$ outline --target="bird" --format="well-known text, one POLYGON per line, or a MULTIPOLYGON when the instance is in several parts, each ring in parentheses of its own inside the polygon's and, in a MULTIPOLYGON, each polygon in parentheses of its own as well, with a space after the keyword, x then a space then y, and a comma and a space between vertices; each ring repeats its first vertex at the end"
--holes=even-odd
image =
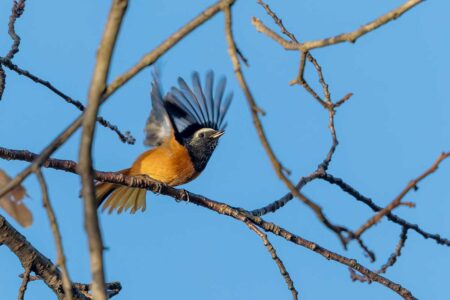
MULTIPOLYGON (((229 92, 224 98, 226 78, 222 76, 214 89, 214 71, 207 71, 204 88, 202 86, 198 72, 192 72, 192 87, 190 87, 182 77, 178 77, 178 87, 174 86, 163 96, 158 72, 154 71, 151 86, 151 97, 152 109, 145 127, 145 137, 144 144, 153 148, 141 154, 128 169, 124 169, 118 172, 125 175, 136 176, 147 176, 170 186, 176 186, 184 184, 198 177, 205 168, 220 139, 225 132, 226 124, 224 120, 233 98, 233 93, 229 92)), ((99 181, 96 185, 96 198, 98 207, 102 206, 102 211, 106 210, 110 213, 116 210, 118 214, 129 210, 133 214, 139 210, 146 211, 146 190, 99 181)))

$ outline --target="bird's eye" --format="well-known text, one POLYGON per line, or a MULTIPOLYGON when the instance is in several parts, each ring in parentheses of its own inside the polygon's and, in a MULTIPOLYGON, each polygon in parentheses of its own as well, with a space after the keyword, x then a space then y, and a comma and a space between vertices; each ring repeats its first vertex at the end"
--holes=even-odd
POLYGON ((199 137, 202 138, 206 137, 204 136, 206 135, 202 132, 203 133, 199 133, 199 137))

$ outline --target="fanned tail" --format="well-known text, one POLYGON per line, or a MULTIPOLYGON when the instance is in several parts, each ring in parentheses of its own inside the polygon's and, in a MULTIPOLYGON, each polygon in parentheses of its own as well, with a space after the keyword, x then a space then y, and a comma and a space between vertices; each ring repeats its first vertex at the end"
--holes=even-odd
MULTIPOLYGON (((103 203, 102 211, 108 210, 109 213, 112 213, 116 209, 119 214, 125 211, 129 211, 133 214, 140 209, 145 212, 146 206, 146 189, 132 188, 128 187, 119 185, 113 183, 101 182, 96 185, 96 194, 97 204, 99 208, 103 203)), ((129 169, 119 171, 123 174, 128 174, 129 169)))

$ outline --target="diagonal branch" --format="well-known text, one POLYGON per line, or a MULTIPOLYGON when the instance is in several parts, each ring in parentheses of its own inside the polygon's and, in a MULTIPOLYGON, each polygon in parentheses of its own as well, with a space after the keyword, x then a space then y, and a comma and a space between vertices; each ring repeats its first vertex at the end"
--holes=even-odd
POLYGON ((408 184, 394 200, 388 205, 382 209, 375 215, 371 218, 356 231, 354 236, 359 237, 367 230, 373 226, 381 220, 385 216, 390 213, 396 208, 402 204, 402 200, 406 195, 410 191, 413 189, 417 189, 417 184, 431 174, 435 172, 438 168, 441 162, 450 156, 450 152, 443 152, 438 158, 433 164, 433 165, 418 177, 409 182, 408 184))
POLYGON ((289 41, 280 36, 280 35, 268 27, 260 20, 254 17, 252 19, 252 23, 257 31, 265 34, 274 40, 287 50, 298 50, 302 52, 307 52, 313 49, 320 48, 344 42, 355 43, 358 38, 382 26, 383 25, 396 19, 423 1, 424 0, 409 0, 397 8, 364 25, 353 31, 322 39, 319 40, 309 41, 301 43, 297 41, 289 41))
MULTIPOLYGON (((76 107, 78 110, 83 111, 85 110, 85 106, 79 101, 72 98, 53 85, 53 84, 46 80, 42 79, 28 71, 21 68, 13 63, 9 60, 5 58, 0 57, 0 70, 2 65, 15 72, 20 75, 24 76, 37 83, 47 88, 52 92, 63 99, 68 103, 76 107)), ((135 138, 127 130, 124 134, 119 130, 117 126, 112 124, 99 115, 96 120, 103 126, 111 130, 116 133, 122 142, 129 144, 135 144, 135 138)))
POLYGON ((156 61, 164 54, 172 48, 187 35, 210 19, 218 13, 225 7, 233 5, 236 0, 220 0, 203 11, 197 16, 169 37, 153 50, 149 53, 143 56, 138 63, 112 81, 106 89, 104 96, 106 99, 113 94, 118 89, 145 68, 151 65, 156 61))
MULTIPOLYGON (((320 176, 321 179, 335 185, 339 186, 342 190, 350 195, 357 200, 365 204, 370 207, 373 211, 378 212, 384 209, 375 203, 369 198, 363 195, 354 188, 341 179, 332 175, 327 173, 320 176)), ((441 245, 450 246, 450 240, 442 237, 438 234, 434 234, 427 232, 422 229, 416 224, 409 223, 409 222, 390 212, 385 215, 389 220, 406 228, 414 231, 426 239, 433 239, 437 243, 441 245)))
MULTIPOLYGON (((208 198, 188 192, 182 189, 177 189, 147 177, 139 176, 140 177, 127 176, 119 173, 103 172, 98 171, 93 173, 94 178, 99 181, 113 183, 150 190, 155 193, 169 196, 179 201, 183 201, 198 205, 223 215, 226 215, 242 222, 250 221, 265 231, 281 237, 290 242, 310 250, 328 259, 339 263, 351 268, 374 281, 379 283, 399 294, 405 299, 415 299, 409 290, 390 280, 373 272, 360 264, 355 260, 333 252, 301 237, 273 223, 268 222, 261 218, 252 215, 246 210, 232 207, 227 204, 208 199, 208 198)), ((77 173, 78 167, 74 161, 64 160, 48 159, 43 166, 66 171, 73 173, 77 173)), ((33 160, 37 155, 27 151, 12 151, 0 147, 0 156, 12 159, 33 160)))

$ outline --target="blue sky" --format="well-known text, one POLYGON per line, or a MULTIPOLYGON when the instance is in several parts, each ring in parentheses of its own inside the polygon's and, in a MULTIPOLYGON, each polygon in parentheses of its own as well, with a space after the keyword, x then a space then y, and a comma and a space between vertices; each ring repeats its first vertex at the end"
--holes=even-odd
MULTIPOLYGON (((343 44, 315 51, 314 55, 322 66, 334 100, 352 91, 355 96, 336 114, 336 127, 340 142, 329 172, 342 178, 380 205, 388 204, 409 181, 428 168, 441 152, 450 149, 450 130, 448 88, 450 66, 448 32, 450 3, 446 1, 426 1, 397 20, 362 38, 355 45, 343 44)), ((243 224, 190 204, 178 203, 169 198, 148 193, 147 212, 134 215, 100 215, 105 246, 106 280, 122 282, 123 290, 115 299, 287 299, 291 297, 278 270, 258 237, 243 224)), ((227 131, 202 176, 183 187, 213 199, 249 209, 258 208, 284 195, 287 190, 277 178, 257 138, 243 94, 239 88, 227 53, 223 24, 223 16, 219 14, 158 60, 166 90, 181 76, 188 77, 194 69, 204 74, 210 69, 229 78, 228 89, 236 93, 228 117, 227 131)), ((293 171, 292 181, 312 172, 325 155, 330 144, 326 113, 301 87, 288 85, 298 70, 298 53, 285 51, 274 42, 254 29, 250 21, 254 15, 276 28, 255 1, 238 1, 234 7, 234 32, 239 47, 249 60, 251 66, 244 70, 256 100, 268 114, 263 119, 269 138, 282 162, 293 171)), ((52 83, 74 98, 85 102, 97 48, 109 6, 109 1, 66 1, 60 3, 28 0, 25 13, 17 23, 17 31, 22 38, 21 51, 16 55, 15 63, 52 83)), ((38 152, 78 115, 78 111, 45 89, 7 70, 7 88, 0 106, 1 146, 38 152)), ((110 80, 124 71, 213 1, 136 1, 130 4, 114 55, 110 80)), ((101 115, 125 130, 130 130, 138 140, 134 146, 122 144, 112 132, 102 127, 97 127, 94 154, 95 169, 111 171, 128 167, 145 148, 143 144, 143 127, 150 111, 149 92, 151 73, 147 68, 115 94, 101 109, 101 115)), ((291 275, 302 299, 399 299, 397 295, 379 284, 351 283, 347 268, 273 236, 272 242, 291 275)), ((400 5, 403 1, 304 1, 269 2, 300 40, 316 39, 351 30, 400 5)), ((388 271, 387 277, 407 287, 420 299, 447 299, 450 291, 447 282, 450 266, 450 249, 410 232, 403 253, 395 267, 388 271)), ((59 220, 70 274, 74 282, 90 281, 88 252, 82 217, 82 204, 78 196, 81 181, 76 175, 45 169, 50 188, 50 196, 59 220)), ((365 241, 377 253, 378 261, 371 265, 354 243, 345 253, 336 237, 319 223, 309 209, 295 200, 267 219, 339 253, 354 258, 374 270, 386 261, 398 241, 400 228, 385 220, 365 234, 365 241)), ((416 209, 400 208, 398 214, 428 231, 450 237, 450 191, 448 187, 450 165, 445 161, 438 171, 420 184, 420 189, 406 198, 417 203, 416 209)), ((306 194, 323 206, 331 220, 355 229, 371 216, 371 210, 325 182, 314 182, 303 189, 306 194)), ((33 227, 19 230, 43 253, 54 261, 55 249, 36 178, 30 177, 24 184, 31 198, 27 202, 35 217, 33 227)), ((4 299, 15 299, 21 282, 17 275, 23 271, 19 262, 6 247, 0 247, 0 291, 4 299)), ((12 1, 0 1, 0 53, 5 53, 11 44, 6 29, 12 1)), ((41 282, 31 282, 28 287, 27 299, 52 299, 52 292, 41 282)), ((79 132, 54 155, 59 158, 77 160, 79 132)), ((0 167, 13 176, 25 167, 26 163, 0 160, 0 167)), ((315 75, 309 67, 306 73, 314 87, 319 88, 315 75)))

